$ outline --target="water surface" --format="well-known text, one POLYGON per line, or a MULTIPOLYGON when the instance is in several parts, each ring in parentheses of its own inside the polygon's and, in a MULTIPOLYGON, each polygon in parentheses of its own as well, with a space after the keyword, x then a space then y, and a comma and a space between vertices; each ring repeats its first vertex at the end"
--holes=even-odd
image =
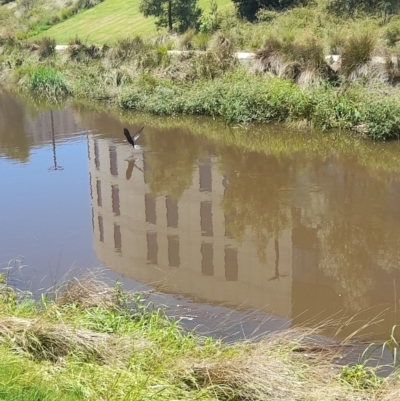
MULTIPOLYGON (((108 113, 70 106, 59 110, 40 110, 4 91, 0 95, 0 178, 2 193, 0 200, 0 261, 2 269, 15 259, 22 260, 24 276, 45 288, 74 266, 86 268, 101 264, 109 269, 113 278, 123 278, 128 285, 147 284, 162 292, 180 296, 203 304, 199 310, 204 316, 212 310, 210 304, 257 311, 257 321, 269 316, 263 327, 273 329, 301 324, 317 324, 328 319, 349 319, 339 332, 341 338, 367 325, 363 333, 375 338, 386 339, 392 327, 398 320, 400 229, 400 143, 376 144, 341 134, 333 135, 285 130, 281 127, 252 129, 228 128, 204 119, 176 120, 128 116, 128 124, 108 113), (143 149, 135 150, 123 140, 122 129, 125 125, 133 132, 144 124, 146 129, 138 141, 143 149)), ((338 329, 337 325, 326 332, 331 335, 338 329)))

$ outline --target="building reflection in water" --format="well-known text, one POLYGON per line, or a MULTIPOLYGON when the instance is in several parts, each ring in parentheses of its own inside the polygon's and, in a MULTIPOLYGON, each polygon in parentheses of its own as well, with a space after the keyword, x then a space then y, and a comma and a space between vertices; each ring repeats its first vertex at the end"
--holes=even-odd
POLYGON ((269 281, 276 271, 276 243, 273 238, 267 245, 266 260, 261 261, 257 254, 249 232, 239 244, 229 233, 226 223, 229 219, 221 208, 220 203, 225 190, 224 184, 226 179, 211 156, 201 159, 194 171, 192 183, 178 200, 168 196, 153 196, 142 170, 148 168, 141 155, 136 155, 135 165, 139 167, 132 170, 130 180, 125 174, 132 156, 132 149, 125 145, 116 145, 110 140, 89 135, 90 181, 96 188, 95 197, 92 201, 94 214, 94 246, 99 259, 121 275, 146 283, 158 283, 168 292, 186 294, 214 303, 224 303, 235 306, 242 305, 253 308, 263 308, 267 311, 286 317, 291 315, 291 265, 292 251, 290 230, 285 231, 279 241, 278 249, 282 272, 277 281, 269 281))
MULTIPOLYGON (((154 153, 150 161, 149 153, 136 154, 133 161, 131 147, 100 136, 89 136, 90 178, 91 182, 95 249, 99 259, 117 273, 144 283, 155 283, 166 292, 188 295, 192 298, 239 307, 255 308, 290 319, 293 324, 318 323, 332 317, 351 317, 361 310, 356 323, 345 328, 343 333, 348 334, 395 304, 394 291, 399 289, 397 264, 399 249, 393 217, 400 214, 400 206, 391 200, 400 192, 394 182, 384 187, 381 183, 387 178, 371 179, 363 167, 345 158, 334 162, 288 159, 283 161, 271 156, 253 154, 242 156, 235 151, 222 153, 219 157, 201 151, 180 155, 184 163, 176 162, 176 171, 167 155, 154 153), (381 218, 376 230, 368 230, 371 224, 369 217, 375 213, 381 218), (174 173, 193 171, 191 180, 187 177, 176 183, 174 173), (167 166, 162 172, 150 169, 162 167, 167 166), (302 168, 296 168, 296 163, 303 164, 302 168)), ((392 315, 370 330, 377 335, 388 332, 397 318, 392 315)), ((147 135, 149 141, 157 142, 153 131, 147 135)), ((170 158, 174 158, 173 149, 168 149, 170 158)), ((186 144, 182 138, 177 138, 180 145, 186 144)))

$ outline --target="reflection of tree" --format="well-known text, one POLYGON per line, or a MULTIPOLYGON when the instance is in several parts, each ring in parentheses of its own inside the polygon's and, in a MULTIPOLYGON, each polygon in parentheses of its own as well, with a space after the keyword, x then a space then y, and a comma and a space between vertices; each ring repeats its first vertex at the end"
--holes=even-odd
POLYGON ((364 308, 372 304, 367 300, 374 287, 373 274, 377 268, 385 269, 389 271, 398 268, 400 242, 398 238, 398 219, 393 217, 400 214, 400 203, 390 202, 396 198, 391 185, 385 185, 385 177, 371 177, 364 168, 355 163, 348 164, 348 160, 332 164, 328 163, 317 170, 310 169, 307 175, 315 177, 316 181, 323 189, 323 208, 310 208, 314 195, 303 198, 301 203, 303 224, 317 226, 320 252, 319 269, 323 271, 325 275, 335 279, 336 291, 342 295, 346 306, 352 310, 364 308), (388 210, 385 206, 391 204, 392 210, 388 210))
POLYGON ((279 239, 283 230, 291 228, 291 200, 292 196, 290 183, 293 178, 290 159, 280 160, 272 156, 267 156, 256 153, 244 153, 239 149, 225 149, 222 153, 221 158, 225 169, 229 172, 224 196, 221 205, 227 217, 227 228, 236 240, 242 241, 247 227, 252 229, 260 260, 265 261, 265 252, 270 236, 279 239))
MULTIPOLYGON (((393 183, 393 178, 386 173, 377 171, 373 176, 354 159, 343 156, 325 160, 304 158, 300 155, 277 158, 256 153, 244 153, 238 149, 225 147, 219 151, 222 171, 225 175, 225 192, 221 205, 227 217, 227 229, 236 240, 242 241, 248 228, 252 231, 260 259, 265 261, 265 251, 271 236, 279 241, 283 231, 297 226, 306 241, 306 233, 300 230, 312 230, 316 231, 315 243, 307 245, 307 253, 313 253, 319 270, 327 278, 331 278, 336 293, 342 296, 345 304, 351 311, 373 305, 371 298, 375 289, 374 275, 381 269, 389 272, 399 268, 400 246, 398 221, 400 216, 400 184, 393 183)), ((309 259, 305 258, 303 270, 307 272, 309 259)))
POLYGON ((16 101, 15 98, 6 92, 0 92, 0 153, 3 153, 7 157, 23 162, 27 161, 29 157, 29 142, 25 132, 24 121, 25 123, 25 114, 23 105, 16 101))
POLYGON ((185 190, 191 186, 196 160, 200 157, 201 139, 180 131, 174 130, 169 130, 157 135, 152 132, 148 132, 146 136, 146 148, 145 159, 146 163, 145 180, 149 185, 151 193, 155 196, 162 194, 168 195, 170 198, 178 200, 182 195, 185 190))

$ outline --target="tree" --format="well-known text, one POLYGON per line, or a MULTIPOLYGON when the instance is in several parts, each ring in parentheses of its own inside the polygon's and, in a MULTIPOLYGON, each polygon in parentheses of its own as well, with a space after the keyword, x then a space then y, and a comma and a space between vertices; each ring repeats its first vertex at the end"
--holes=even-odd
POLYGON ((250 21, 254 21, 257 11, 263 8, 270 9, 282 10, 288 7, 293 4, 297 0, 232 0, 235 5, 237 12, 240 17, 248 19, 250 21))
POLYGON ((209 15, 202 15, 201 20, 200 27, 200 31, 204 33, 213 33, 220 27, 221 19, 221 18, 218 11, 218 5, 216 1, 217 0, 210 0, 209 7, 210 5, 210 10, 208 14, 209 15))
POLYGON ((394 14, 399 11, 400 5, 400 0, 330 0, 327 4, 327 11, 342 15, 352 16, 360 12, 363 12, 367 14, 380 14, 384 17, 384 21, 387 22, 389 14, 394 14))
POLYGON ((152 16, 156 17, 158 19, 156 25, 160 27, 166 27, 171 31, 175 29, 179 32, 183 32, 190 28, 197 28, 198 22, 201 15, 201 9, 197 7, 197 0, 141 0, 139 6, 139 11, 144 14, 145 17, 152 16))

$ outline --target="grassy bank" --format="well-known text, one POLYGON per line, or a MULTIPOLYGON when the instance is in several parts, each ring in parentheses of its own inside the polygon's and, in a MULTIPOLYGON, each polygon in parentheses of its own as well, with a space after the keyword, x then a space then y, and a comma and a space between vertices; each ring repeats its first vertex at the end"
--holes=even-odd
MULTIPOLYGON (((108 43, 113 43, 116 39, 136 35, 143 35, 155 33, 156 29, 154 18, 145 18, 139 11, 139 0, 105 0, 102 4, 84 13, 75 16, 69 20, 55 26, 45 33, 46 36, 50 36, 56 39, 59 44, 67 43, 76 36, 88 38, 91 42, 99 44, 108 43)), ((234 7, 230 0, 217 0, 220 12, 234 7)), ((209 0, 199 0, 199 5, 206 13, 209 8, 209 0)))
POLYGON ((5 400, 97 400, 101 399, 114 400, 295 400, 394 400, 399 394, 400 389, 395 372, 388 379, 379 379, 372 370, 360 365, 340 367, 332 365, 332 358, 338 355, 341 346, 315 345, 315 331, 289 331, 270 336, 258 343, 240 343, 225 345, 210 338, 201 338, 183 331, 176 322, 168 320, 160 310, 142 304, 143 294, 126 294, 117 286, 109 287, 89 275, 79 280, 75 279, 51 296, 42 296, 41 302, 35 302, 29 295, 13 290, 3 281, 0 288, 0 399, 5 400))
MULTIPOLYGON (((0 81, 16 85, 21 90, 56 102, 68 97, 98 102, 128 110, 141 111, 159 115, 204 115, 223 118, 226 122, 243 124, 279 122, 300 122, 305 126, 327 129, 333 128, 358 130, 375 139, 400 138, 400 110, 399 93, 396 88, 375 80, 367 81, 345 81, 340 85, 328 79, 316 84, 302 86, 292 80, 253 71, 239 65, 234 57, 232 42, 218 32, 210 40, 207 52, 199 54, 191 52, 174 56, 167 53, 168 46, 159 36, 145 41, 139 38, 121 40, 112 48, 105 46, 101 48, 74 40, 65 52, 55 53, 55 41, 45 38, 36 42, 23 42, 10 38, 0 40, 0 81)), ((335 79, 343 79, 338 74, 335 79)), ((309 70, 306 63, 305 73, 309 70)))
MULTIPOLYGON (((29 2, 14 2, 0 5, 0 34, 14 34, 20 37, 30 37, 44 35, 53 37, 59 44, 67 43, 76 36, 83 37, 97 44, 111 43, 120 38, 135 35, 145 35, 155 33, 156 27, 154 18, 145 18, 139 11, 139 0, 71 0, 70 2, 43 0, 24 7, 29 2)), ((233 10, 233 3, 229 0, 216 0, 220 11, 233 10)), ((209 9, 209 0, 199 0, 199 7, 207 14, 209 9)))
MULTIPOLYGON (((400 20, 394 16, 384 19, 378 14, 359 14, 349 17, 332 11, 328 2, 320 0, 303 7, 297 7, 281 12, 263 10, 258 16, 257 23, 250 24, 235 17, 226 0, 219 1, 218 30, 214 33, 203 24, 200 32, 189 31, 180 36, 163 32, 143 37, 130 37, 137 27, 142 35, 148 32, 153 21, 149 19, 138 20, 137 2, 126 12, 125 0, 99 2, 95 0, 84 3, 95 4, 91 9, 78 13, 44 33, 53 37, 29 41, 17 41, 14 36, 0 37, 0 82, 16 85, 20 90, 55 101, 70 97, 79 100, 105 103, 109 106, 161 115, 204 115, 221 118, 228 123, 248 125, 254 123, 298 123, 303 127, 314 127, 322 129, 350 129, 380 140, 400 138, 400 94, 395 84, 400 75, 396 54, 400 53, 400 20), (246 66, 239 65, 233 54, 238 50, 256 50, 256 60, 246 66), (69 40, 69 50, 55 54, 56 40, 63 42, 69 40), (325 59, 326 54, 339 54, 341 60, 328 66, 325 59), (98 45, 89 44, 75 37, 77 33, 94 40, 98 45), (172 55, 168 50, 185 50, 190 52, 172 55)), ((28 35, 41 25, 37 21, 30 26, 28 35)))

